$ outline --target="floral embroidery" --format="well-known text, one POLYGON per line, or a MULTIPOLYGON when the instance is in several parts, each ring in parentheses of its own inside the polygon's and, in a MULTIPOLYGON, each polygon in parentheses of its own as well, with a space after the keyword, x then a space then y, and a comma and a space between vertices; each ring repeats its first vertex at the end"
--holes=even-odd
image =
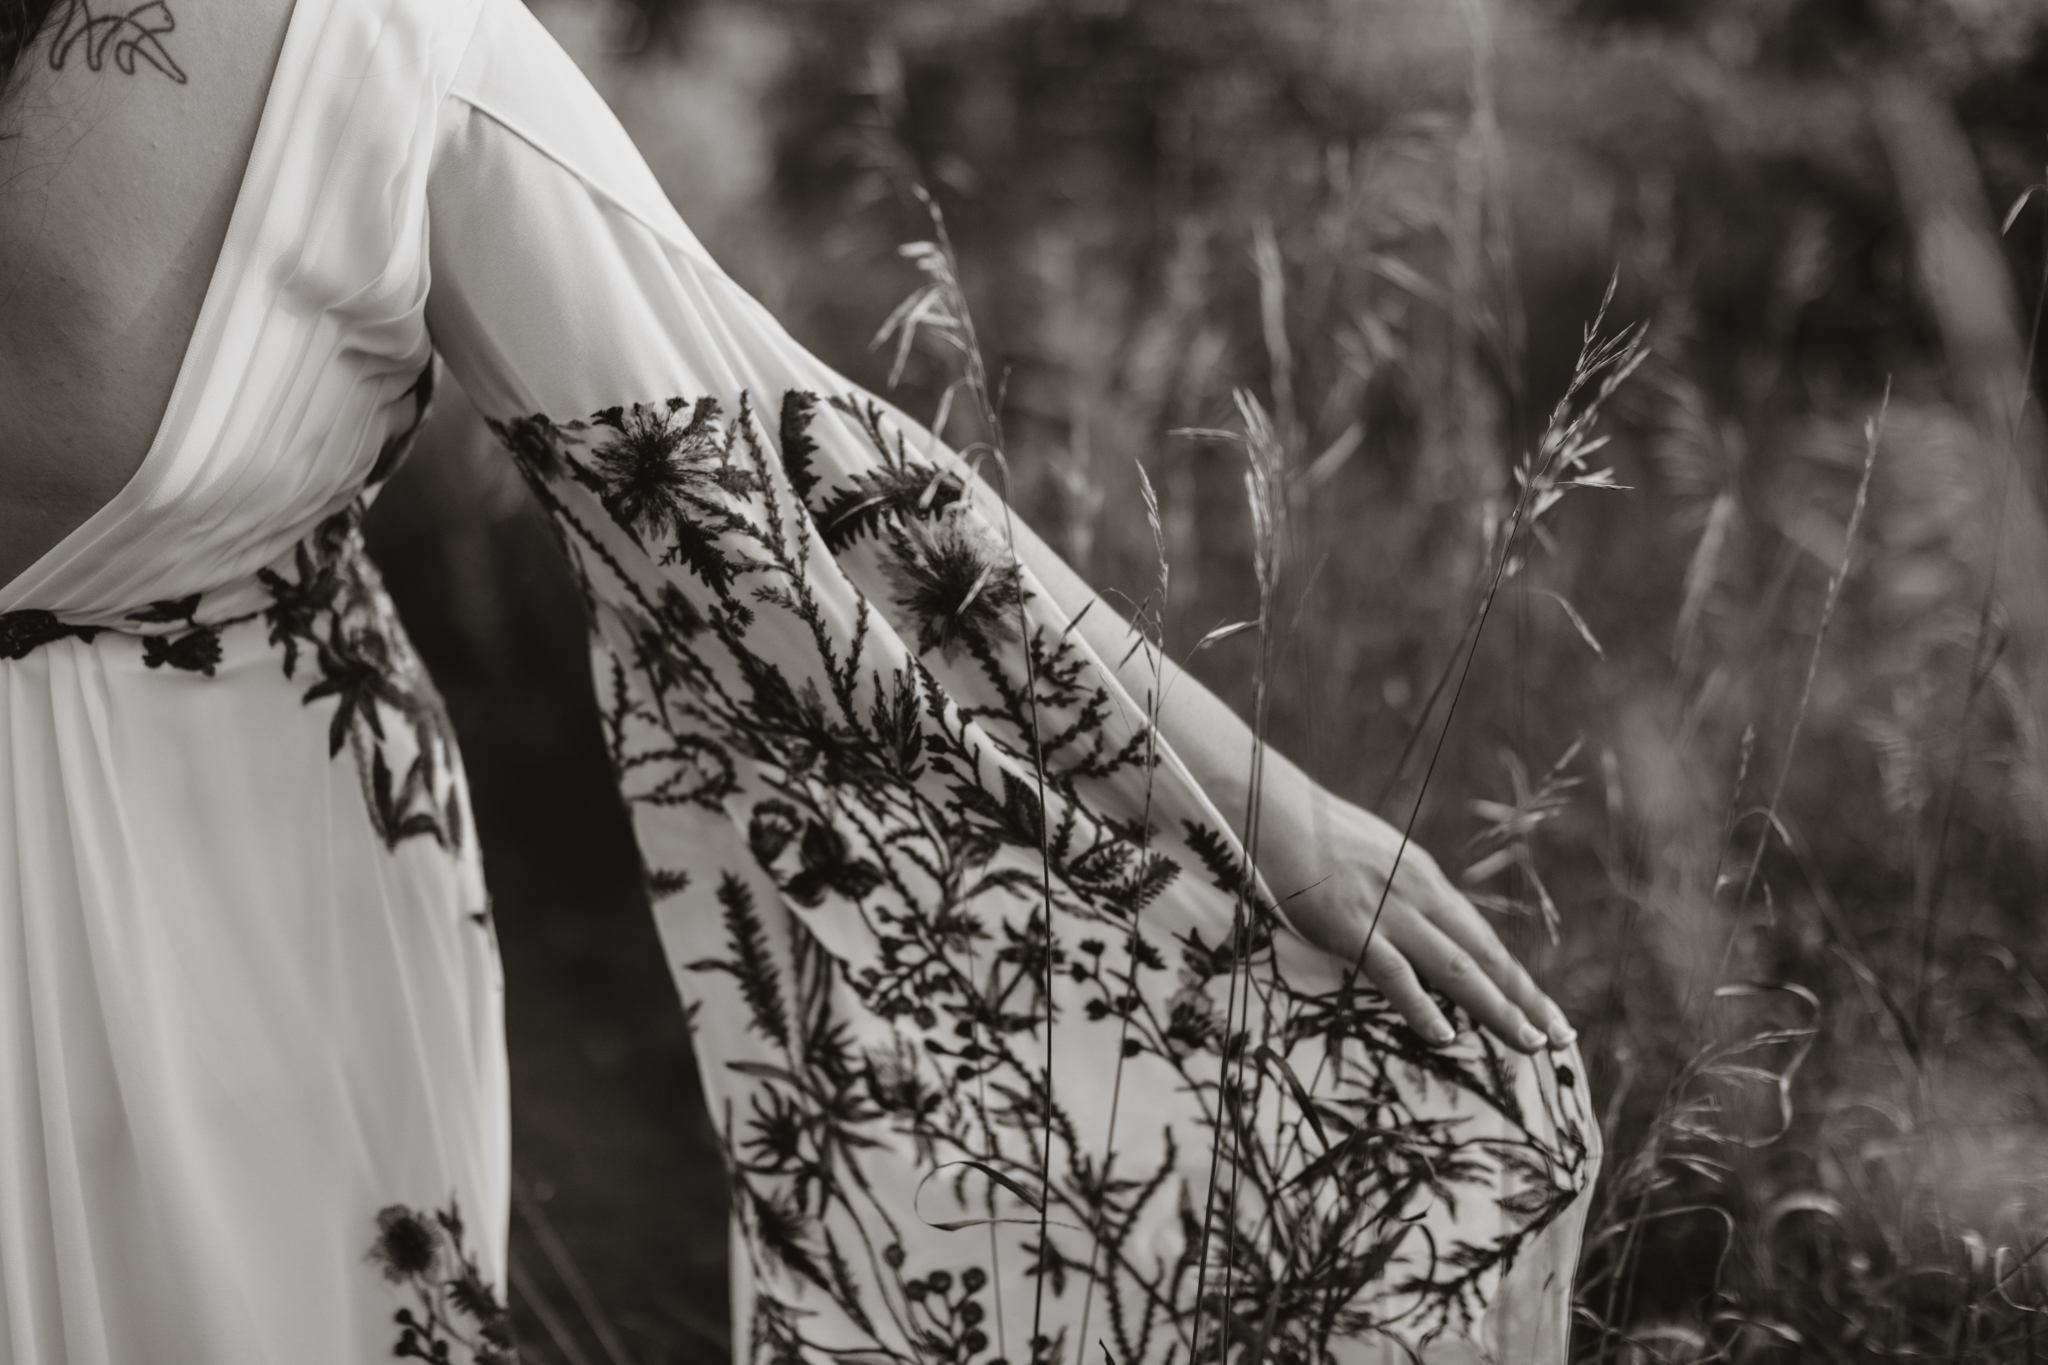
POLYGON ((0 614, 0 659, 19 660, 45 645, 64 638, 73 637, 89 642, 99 633, 99 628, 67 624, 49 611, 37 609, 26 609, 0 614))
POLYGON ((212 678, 222 657, 219 625, 201 625, 194 620, 203 596, 196 593, 179 599, 161 600, 128 615, 128 620, 147 625, 183 623, 189 628, 181 633, 147 634, 142 637, 145 666, 154 669, 164 665, 212 678))
POLYGON ((373 825, 389 847, 422 835, 451 850, 461 848, 465 835, 462 786, 456 775, 453 731, 421 663, 413 652, 363 548, 360 527, 365 505, 359 501, 323 521, 293 549, 293 562, 285 572, 264 569, 257 575, 271 602, 261 613, 287 678, 296 678, 303 663, 318 675, 302 698, 308 704, 332 698, 336 707, 327 727, 330 757, 349 747, 358 767, 373 825))
POLYGON ((645 831, 682 807, 738 822, 747 860, 694 878, 650 867, 650 890, 683 901, 675 931, 704 946, 683 955, 728 1031, 722 1132, 755 1292, 747 1332, 756 1362, 1076 1360, 1099 1339, 1119 1365, 1250 1349, 1279 1361, 1327 1360, 1338 1341, 1382 1332, 1411 1345, 1473 1325, 1501 1268, 1577 1195, 1587 1167, 1583 1096, 1564 1072, 1519 1085, 1490 1040, 1447 1054, 1424 1044, 1369 987, 1305 989, 1279 972, 1280 923, 1226 834, 1184 812, 1118 820, 1113 792, 1151 781, 1154 744, 977 511, 961 472, 916 456, 872 401, 783 394, 773 436, 745 393, 731 415, 710 397, 637 404, 562 423, 541 414, 492 424, 554 523, 601 638, 598 697, 611 764, 645 831), (1130 1103, 1113 1147, 1079 1126, 1049 1067, 1048 1019, 1067 1048, 1115 1060, 1130 1103), (1464 1199, 1500 1212, 1495 1231, 1444 1241, 1425 1218, 1464 1199), (1092 1304, 1087 1342, 1039 1326, 1033 1299, 1092 1304), (961 1211, 940 1221, 876 1190, 914 1188, 961 1211), (853 440, 829 449, 812 429, 826 415, 853 440), (1008 1240, 933 1236, 986 1224, 1008 1240))
MULTIPOLYGON (((261 618, 287 678, 296 679, 303 664, 318 674, 302 697, 309 704, 332 698, 336 707, 327 727, 330 757, 349 749, 359 771, 372 824, 389 848, 413 837, 428 837, 449 850, 461 849, 465 838, 464 798, 457 772, 453 733, 437 694, 411 647, 364 549, 360 530, 365 504, 360 500, 327 518, 293 548, 290 566, 260 570, 256 578, 270 601, 260 612, 201 624, 204 594, 159 601, 127 615, 137 626, 162 628, 140 635, 144 664, 214 677, 223 656, 223 631, 261 618)), ((0 658, 17 659, 59 638, 94 639, 100 628, 67 624, 48 611, 28 610, 0 615, 0 658)), ((671 606, 670 625, 680 622, 671 606)))
POLYGON ((722 492, 745 492, 749 475, 726 459, 719 442, 716 401, 700 399, 685 423, 678 418, 685 402, 676 398, 659 407, 636 404, 630 409, 614 408, 595 414, 591 421, 617 435, 594 449, 589 480, 615 522, 644 540, 668 541, 661 563, 682 562, 722 595, 730 579, 730 568, 713 543, 711 533, 723 522, 722 492))
MULTIPOLYGON (((1120 1365, 1226 1357, 1256 1341, 1273 1361, 1327 1360, 1340 1341, 1379 1333, 1412 1347, 1474 1323, 1500 1270, 1578 1194, 1588 1166, 1584 1090, 1564 1067, 1537 1081, 1484 1039, 1453 1053, 1425 1046, 1371 989, 1303 986, 1281 973, 1283 929, 1231 838, 1200 812, 1130 799, 1156 777, 1153 739, 979 513, 960 470, 916 456, 873 401, 783 394, 772 434, 746 394, 731 414, 710 397, 631 404, 561 424, 540 415, 495 424, 568 552, 600 638, 599 709, 610 762, 644 832, 678 816, 736 821, 745 849, 725 867, 647 867, 649 889, 689 939, 690 1013, 724 1018, 721 1127, 754 1294, 747 1331, 755 1361, 1072 1361, 1099 1342, 1120 1365), (1127 1105, 1113 1143, 1075 1117, 1097 1099, 1060 1090, 1053 1040, 1091 1063, 1110 1058, 1127 1105), (1441 1237, 1429 1217, 1463 1200, 1500 1216, 1441 1237), (1080 1296, 1099 1316, 1042 1331, 1036 1306, 1080 1296), (985 1224, 999 1242, 946 1236, 985 1224)), ((351 751, 373 824, 390 848, 418 836, 455 849, 467 836, 447 720, 361 548, 361 503, 329 517, 258 581, 268 601, 253 615, 201 624, 202 598, 159 602, 134 614, 148 665, 214 676, 225 628, 261 620, 282 669, 327 715, 328 754, 351 751)), ((400 1358, 511 1360, 503 1309, 477 1273, 453 1205, 444 1214, 384 1209, 371 1259, 418 1300, 398 1317, 400 1358)), ((94 631, 33 610, 0 616, 0 658, 94 631)), ((411 427, 385 444, 373 478, 402 457, 411 427)), ((433 388, 430 369, 414 386, 415 427, 433 388)))
POLYGON ((456 1201, 445 1209, 422 1214, 402 1204, 385 1207, 376 1216, 378 1235, 368 1255, 387 1281, 412 1288, 418 1307, 400 1307, 393 1316, 401 1332, 391 1351, 395 1358, 450 1362, 455 1347, 465 1348, 475 1365, 515 1365, 518 1358, 510 1317, 464 1244, 465 1229, 456 1201))
POLYGON ((963 649, 979 655, 1016 639, 1013 621, 1022 597, 1019 567, 1001 562, 1000 549, 972 516, 948 513, 923 524, 914 521, 889 527, 893 551, 887 566, 897 605, 917 623, 916 647, 921 654, 938 650, 950 657, 963 649))
MULTIPOLYGON (((309 704, 333 698, 336 708, 327 728, 330 758, 348 747, 357 766, 372 824, 391 849, 410 838, 426 836, 453 852, 465 843, 465 805, 452 728, 364 549, 360 528, 368 502, 361 498, 321 522, 294 547, 285 570, 260 569, 255 577, 270 601, 262 611, 201 623, 205 593, 157 601, 125 617, 138 626, 145 664, 214 677, 223 657, 223 631, 260 618, 268 625, 268 643, 280 650, 283 674, 294 680, 303 662, 319 673, 302 697, 309 704)), ((71 636, 91 642, 103 628, 67 623, 49 611, 31 609, 0 614, 0 659, 18 660, 46 644, 71 636)), ((384 441, 366 484, 371 489, 390 475, 409 450, 430 406, 437 371, 430 361, 407 392, 415 404, 409 423, 384 441)), ((668 624, 680 625, 672 604, 668 624)))

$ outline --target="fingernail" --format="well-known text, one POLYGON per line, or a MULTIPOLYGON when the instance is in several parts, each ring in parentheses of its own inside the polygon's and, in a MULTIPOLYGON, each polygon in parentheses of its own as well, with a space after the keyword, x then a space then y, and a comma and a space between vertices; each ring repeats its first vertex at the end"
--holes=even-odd
POLYGON ((1560 1049, 1571 1046, 1577 1039, 1577 1032, 1561 1017, 1552 1023, 1548 1035, 1550 1045, 1554 1048, 1560 1049))
POLYGON ((1447 1022, 1440 1022, 1431 1027, 1429 1034, 1430 1041, 1439 1046, 1447 1045, 1455 1041, 1457 1034, 1455 1029, 1447 1022))
POLYGON ((1532 1051, 1543 1047, 1546 1042, 1545 1035, 1532 1025, 1525 1023, 1518 1034, 1523 1049, 1532 1051))

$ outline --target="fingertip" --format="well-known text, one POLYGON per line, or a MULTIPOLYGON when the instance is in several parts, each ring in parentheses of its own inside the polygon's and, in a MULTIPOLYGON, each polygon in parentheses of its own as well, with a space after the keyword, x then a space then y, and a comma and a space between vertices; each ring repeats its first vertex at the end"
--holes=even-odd
POLYGON ((1544 1031, 1536 1027, 1521 1009, 1506 1004, 1481 1016, 1480 1020, 1495 1037, 1508 1047, 1524 1054, 1533 1055, 1546 1049, 1549 1043, 1544 1031))
POLYGON ((1529 1017, 1533 1020, 1540 1018, 1548 1046, 1553 1049, 1567 1048, 1577 1040, 1578 1036, 1561 1007, 1547 997, 1541 997, 1542 1009, 1529 1017))
POLYGON ((1428 1040, 1434 1045, 1440 1047, 1448 1046, 1456 1040, 1458 1031, 1446 1020, 1440 1018, 1423 1030, 1428 1040))

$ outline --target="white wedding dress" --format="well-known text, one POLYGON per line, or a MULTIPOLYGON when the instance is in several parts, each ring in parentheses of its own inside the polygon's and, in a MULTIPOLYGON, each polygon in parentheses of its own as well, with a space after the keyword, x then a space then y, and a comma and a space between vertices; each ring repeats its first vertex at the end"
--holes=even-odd
POLYGON ((1562 1361, 1577 1234, 1598 1144, 1575 1053, 1522 1059, 1474 1035, 1438 1054, 1292 932, 1243 872, 1230 828, 978 510, 950 451, 810 358, 704 255, 595 93, 517 0, 299 0, 199 322, 152 448, 127 488, 0 593, 0 1364, 19 1365, 351 1365, 390 1358, 509 1360, 504 1268, 509 1157, 500 978, 460 766, 443 713, 361 551, 359 518, 425 412, 438 352, 495 428, 553 522, 589 606, 602 719, 734 1182, 734 1353, 742 1361, 1402 1360, 1562 1361))

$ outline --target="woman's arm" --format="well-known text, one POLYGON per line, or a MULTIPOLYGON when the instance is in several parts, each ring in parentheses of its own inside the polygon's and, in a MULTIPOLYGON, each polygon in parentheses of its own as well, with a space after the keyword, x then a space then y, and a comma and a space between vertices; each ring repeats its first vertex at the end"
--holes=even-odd
MULTIPOLYGON (((1509 1045, 1524 1051, 1569 1044, 1576 1036, 1560 1008, 1540 991, 1468 899, 1458 892, 1430 855, 1370 812, 1329 792, 1269 746, 1263 760, 1257 864, 1292 924, 1314 945, 1360 967, 1418 1032, 1441 1043, 1452 1040, 1452 1028, 1421 983, 1434 985, 1509 1045)), ((1223 812, 1241 822, 1249 804, 1254 735, 1230 707, 1154 648, 983 484, 984 513, 1014 534, 1016 552, 1106 665, 1114 668, 1133 698, 1159 691, 1158 730, 1223 812)))
MULTIPOLYGON (((480 410, 506 423, 537 413, 577 418, 619 401, 716 396, 725 413, 769 420, 790 395, 846 393, 846 382, 798 346, 719 270, 683 224, 610 112, 522 5, 490 0, 442 122, 432 185, 433 288, 427 314, 437 345, 480 410)), ((1530 1020, 1555 1039, 1569 1038, 1569 1027, 1429 858, 1368 813, 1325 792, 1284 759, 1266 756, 1258 864, 1304 938, 1362 969, 1423 1036, 1443 1037, 1446 1021, 1416 979, 1418 972, 1513 1046, 1539 1048, 1530 1020)), ((1161 730, 1225 814, 1245 810, 1254 743, 1248 730, 1219 700, 1161 660, 1161 730)), ((1154 690, 1154 659, 1132 646, 1130 628, 988 491, 979 509, 993 528, 1012 527, 1019 554, 1107 666, 1141 699, 1154 690)), ((826 402, 818 404, 811 438, 849 474, 873 458, 852 417, 826 402)), ((632 451, 666 460, 676 449, 644 435, 632 451)), ((656 492, 676 471, 655 463, 656 492)))

